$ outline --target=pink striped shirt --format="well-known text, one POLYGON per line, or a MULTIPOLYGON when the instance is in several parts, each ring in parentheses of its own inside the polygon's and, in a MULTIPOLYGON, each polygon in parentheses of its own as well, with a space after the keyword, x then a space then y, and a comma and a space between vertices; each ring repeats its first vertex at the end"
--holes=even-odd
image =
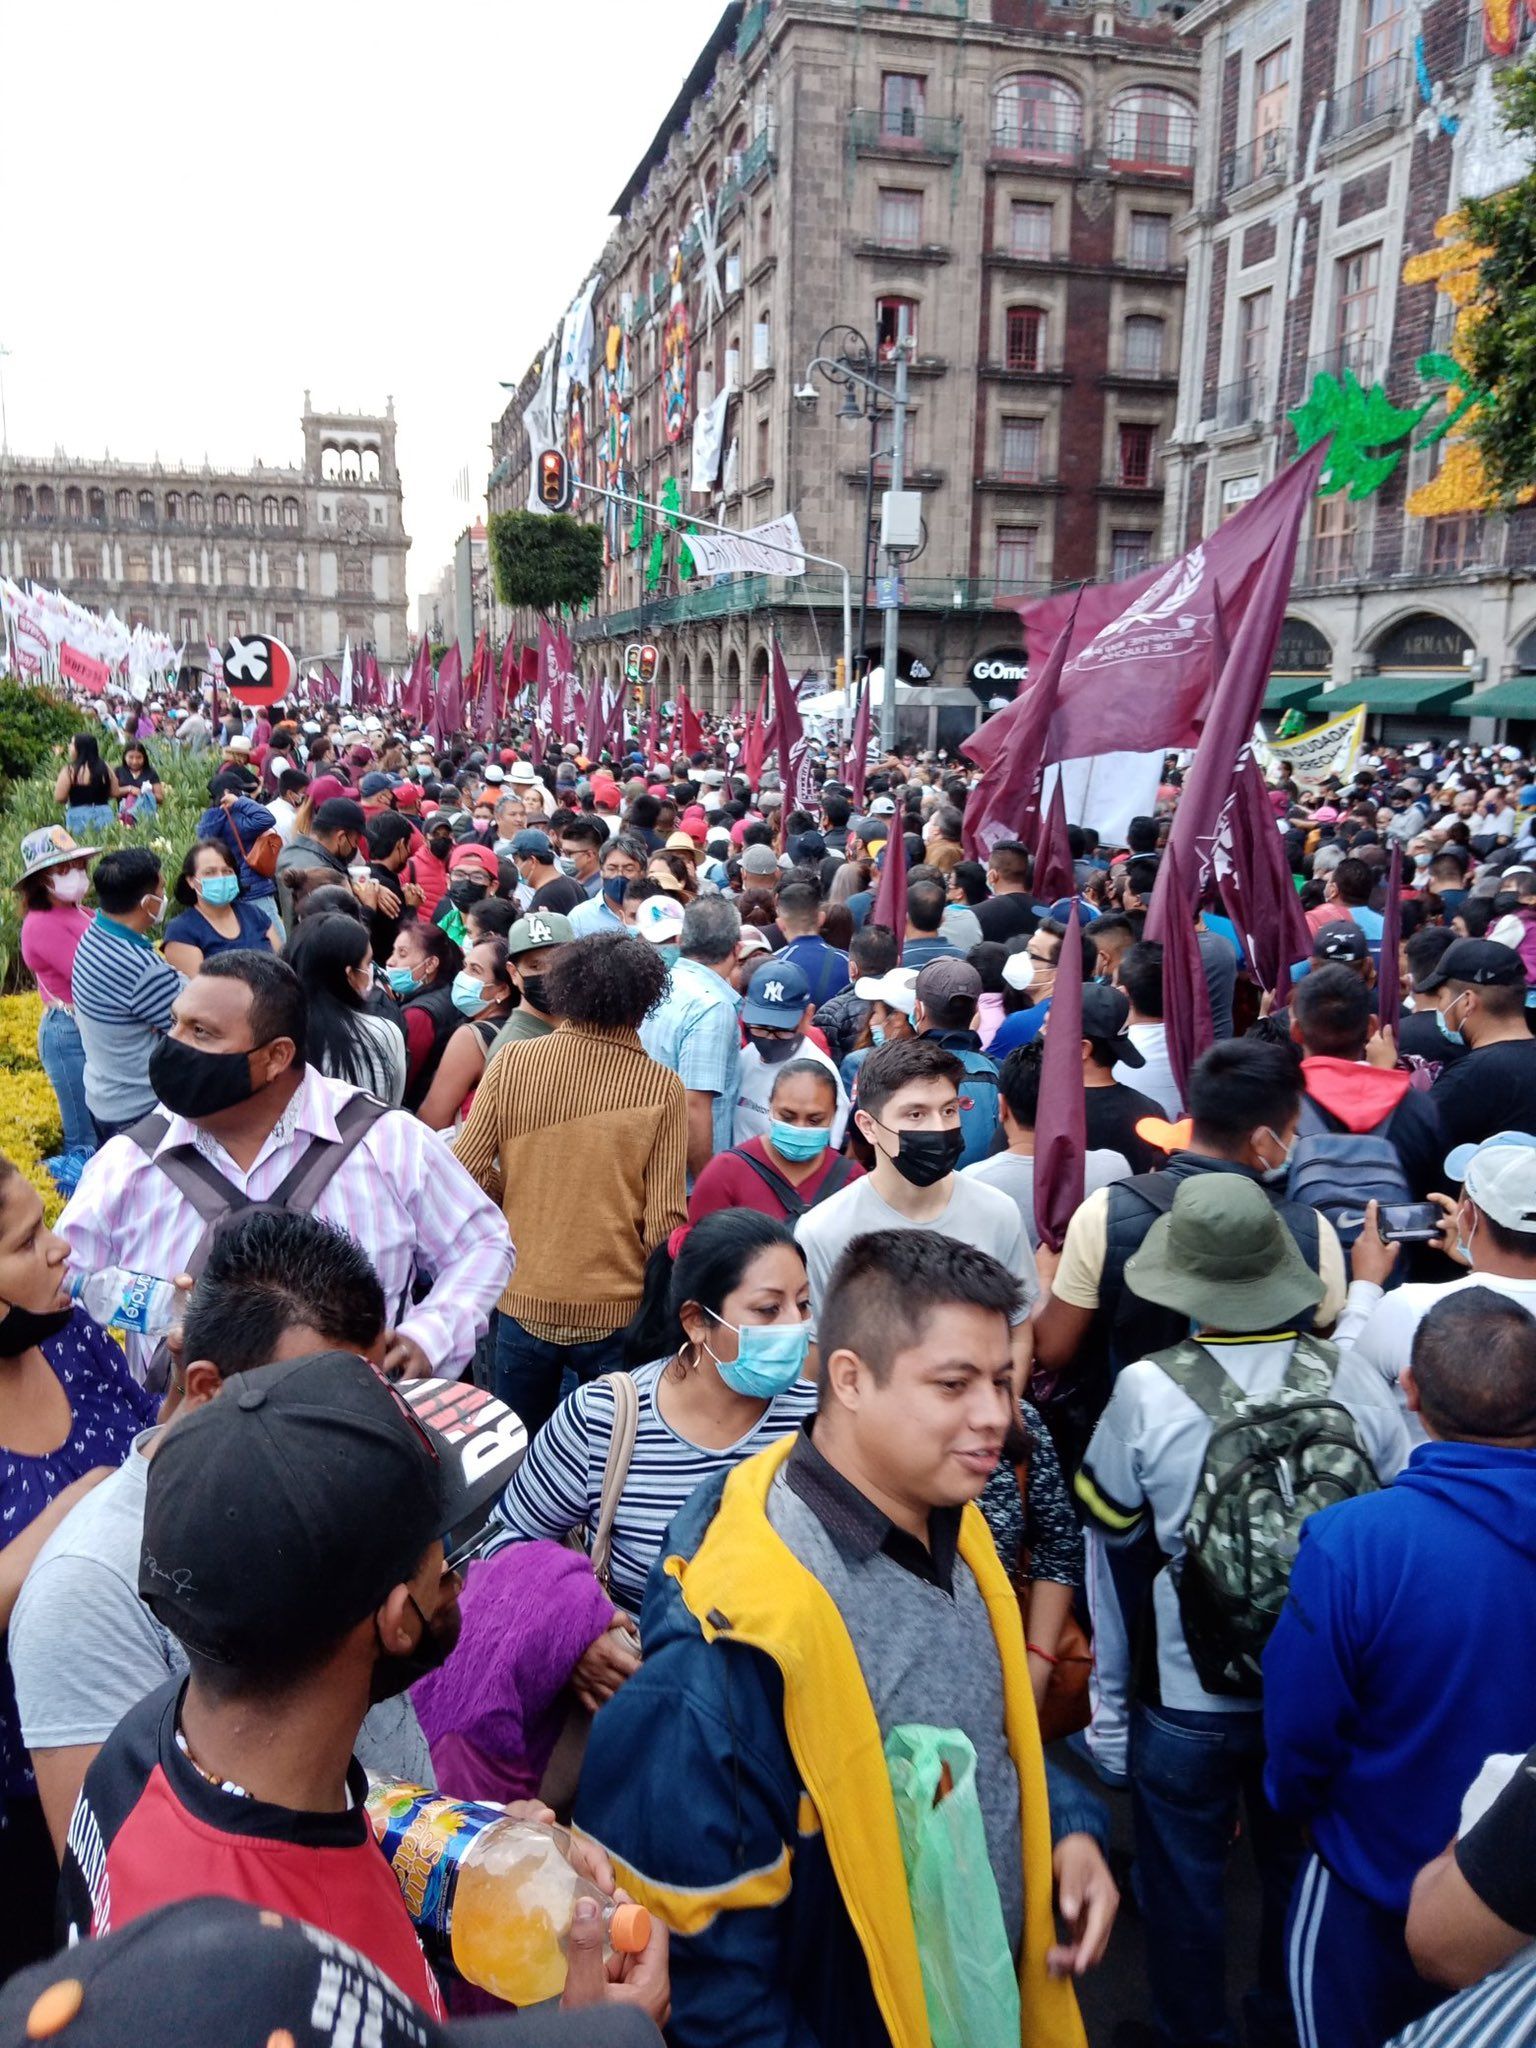
MULTIPOLYGON (((463 1372, 513 1271, 515 1256, 503 1212, 479 1188, 439 1135, 410 1115, 394 1110, 378 1120, 322 1191, 311 1213, 349 1233, 374 1262, 383 1289, 388 1326, 419 1344, 441 1377, 463 1372), (432 1279, 422 1302, 411 1304, 409 1289, 417 1272, 432 1279)), ((71 1246, 72 1262, 87 1273, 115 1266, 170 1279, 183 1271, 206 1227, 186 1198, 129 1137, 119 1135, 93 1157, 57 1225, 71 1246)), ((336 1112, 357 1090, 310 1069, 249 1170, 244 1173, 214 1139, 183 1117, 173 1116, 158 1150, 194 1143, 218 1171, 255 1201, 272 1196, 313 1136, 337 1137, 336 1112)), ((154 1346, 130 1337, 129 1360, 141 1378, 154 1346)))

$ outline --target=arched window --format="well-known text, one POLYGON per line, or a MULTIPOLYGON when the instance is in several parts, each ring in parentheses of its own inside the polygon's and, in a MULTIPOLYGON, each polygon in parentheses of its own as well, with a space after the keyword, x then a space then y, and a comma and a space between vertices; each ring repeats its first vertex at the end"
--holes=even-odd
POLYGON ((203 525, 206 519, 206 505, 203 496, 197 492, 188 495, 186 512, 187 522, 192 525, 203 525))
POLYGON ((14 516, 17 520, 30 521, 34 511, 34 501, 32 489, 25 485, 17 485, 13 492, 13 508, 14 516))
POLYGON ((126 489, 120 489, 116 495, 116 515, 119 521, 131 521, 134 516, 134 501, 132 493, 126 489))
POLYGON ((88 493, 88 516, 91 523, 100 525, 105 523, 106 513, 106 500, 104 491, 98 487, 92 487, 88 493))
POLYGON ((1130 374, 1158 377, 1164 375, 1165 323, 1159 316, 1133 315, 1125 319, 1123 339, 1123 369, 1130 374))
POLYGON ((372 448, 363 450, 361 461, 361 479, 366 482, 378 482, 380 478, 380 463, 378 451, 372 448))
POLYGON ((165 508, 166 524, 177 525, 182 524, 183 514, 183 500, 180 493, 170 492, 166 495, 165 508))
POLYGON ((68 520, 79 521, 83 518, 84 502, 80 488, 71 486, 65 492, 65 515, 68 520))
POLYGON ((340 474, 343 481, 359 481, 361 477, 361 466, 359 452, 355 446, 348 446, 341 451, 340 466, 340 474))
POLYGON ((1079 95, 1063 82, 1043 74, 1015 74, 1002 81, 994 96, 993 147, 1036 160, 1074 163, 1080 153, 1082 132, 1082 107, 1079 95))
POLYGON ((340 475, 340 452, 332 445, 327 445, 321 449, 321 475, 323 480, 335 480, 340 475))
POLYGON ((275 527, 279 522, 279 503, 277 498, 271 494, 262 499, 261 516, 263 525, 275 527))
POLYGON ((239 494, 235 500, 235 523, 240 526, 250 526, 253 522, 253 510, 251 498, 244 494, 239 494))
POLYGON ((297 529, 300 523, 300 507, 297 499, 290 497, 283 499, 282 514, 284 528, 297 529))
POLYGON ((222 492, 215 495, 214 503, 214 520, 217 525, 225 526, 231 524, 233 515, 232 502, 228 494, 222 492))
POLYGON ((146 490, 139 493, 137 504, 138 521, 140 525, 151 526, 155 524, 155 502, 152 492, 146 490))
POLYGON ((38 488, 37 499, 37 509, 39 520, 52 523, 56 515, 56 500, 54 490, 45 484, 38 488))
POLYGON ((1176 93, 1158 88, 1136 87, 1120 94, 1112 104, 1109 131, 1109 152, 1112 163, 1165 169, 1185 169, 1193 163, 1195 123, 1192 106, 1176 93))

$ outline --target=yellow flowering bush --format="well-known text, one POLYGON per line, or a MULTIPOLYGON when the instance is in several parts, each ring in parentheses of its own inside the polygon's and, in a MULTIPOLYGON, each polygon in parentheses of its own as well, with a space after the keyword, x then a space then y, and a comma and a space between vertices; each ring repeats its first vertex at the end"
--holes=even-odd
POLYGON ((0 1149, 42 1195, 46 1218, 52 1224, 63 1205, 42 1160, 61 1150, 62 1132, 57 1100, 37 1057, 37 1034, 41 1011, 40 998, 35 994, 0 997, 0 1149))

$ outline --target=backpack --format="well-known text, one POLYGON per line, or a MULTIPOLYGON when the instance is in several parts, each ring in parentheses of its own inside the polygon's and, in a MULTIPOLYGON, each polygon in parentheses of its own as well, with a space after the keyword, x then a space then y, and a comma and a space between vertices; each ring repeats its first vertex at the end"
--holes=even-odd
POLYGON ((770 1164, 739 1148, 735 1148, 732 1155, 740 1159, 771 1190, 786 1211, 786 1220, 793 1223, 815 1206, 845 1186, 852 1176, 852 1162, 841 1156, 835 1156, 814 1202, 807 1202, 785 1176, 770 1164))
MULTIPOLYGON (((179 1190, 206 1225, 202 1236, 180 1269, 195 1281, 207 1262, 216 1236, 231 1220, 254 1210, 307 1214, 338 1169, 381 1117, 389 1113, 389 1105, 372 1096, 358 1091, 337 1112, 337 1139, 313 1136, 282 1182, 265 1198, 253 1198, 233 1184, 193 1145, 179 1145, 156 1157, 156 1151, 170 1125, 163 1112, 152 1112, 129 1129, 127 1134, 179 1190)), ((151 1392, 163 1391, 168 1381, 170 1352, 163 1337, 151 1356, 144 1383, 151 1392)))
POLYGON ((1191 1337, 1152 1358, 1213 1423, 1184 1533, 1184 1554, 1170 1565, 1185 1637, 1200 1685, 1211 1694, 1253 1698, 1262 1694, 1262 1655, 1284 1603, 1303 1524, 1318 1509, 1379 1490, 1380 1484, 1350 1412, 1332 1396, 1340 1352, 1322 1339, 1300 1336, 1280 1386, 1267 1397, 1248 1396, 1204 1346, 1191 1337))
POLYGON ((1346 1252, 1353 1246, 1363 1229, 1365 1206, 1372 1199, 1382 1205, 1411 1203, 1414 1198, 1396 1148, 1386 1135, 1395 1110, 1365 1134, 1335 1130, 1315 1103, 1304 1094, 1286 1190, 1288 1200, 1312 1208, 1330 1220, 1346 1252))
POLYGON ((960 1087, 961 1105, 960 1126, 965 1143, 956 1166, 961 1168, 980 1162, 989 1156, 1000 1123, 1000 1086, 998 1065, 987 1055, 977 1050, 950 1048, 966 1072, 960 1087))

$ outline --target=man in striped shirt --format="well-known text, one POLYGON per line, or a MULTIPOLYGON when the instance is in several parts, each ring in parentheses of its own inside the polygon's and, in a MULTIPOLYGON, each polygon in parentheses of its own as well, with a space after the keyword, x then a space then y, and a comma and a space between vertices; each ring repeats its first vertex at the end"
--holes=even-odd
POLYGON ((156 1096, 148 1077, 150 1053, 171 1024, 172 1006, 186 983, 155 949, 149 934, 164 914, 166 899, 159 857, 147 847, 133 846, 111 851, 100 859, 93 874, 99 909, 75 953, 72 976, 75 1013, 86 1055, 85 1098, 103 1142, 156 1108, 156 1096))
MULTIPOLYGON (((172 1279, 184 1271, 206 1231, 203 1216, 155 1161, 178 1148, 191 1148, 248 1203, 270 1201, 315 1139, 338 1140, 338 1114, 361 1092, 306 1065, 306 1007, 301 985, 288 965, 267 952, 239 951, 216 957, 181 989, 170 1035, 161 1041, 151 1073, 169 1125, 151 1157, 132 1139, 120 1136, 93 1157, 59 1222, 76 1266, 87 1273, 115 1266, 172 1279)), ((465 1371, 515 1259, 505 1222, 431 1130, 402 1111, 384 1111, 336 1167, 308 1211, 348 1232, 370 1256, 383 1287, 388 1327, 384 1368, 394 1375, 451 1377, 465 1371), (420 1301, 411 1298, 421 1277, 432 1283, 420 1301)), ((149 1358, 142 1340, 130 1339, 131 1360, 142 1374, 149 1358)))

